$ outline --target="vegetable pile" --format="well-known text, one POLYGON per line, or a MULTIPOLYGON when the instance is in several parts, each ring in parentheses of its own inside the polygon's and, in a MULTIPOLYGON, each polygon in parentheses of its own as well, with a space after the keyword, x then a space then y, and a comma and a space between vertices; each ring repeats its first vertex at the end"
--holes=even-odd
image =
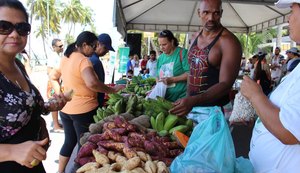
MULTIPOLYGON (((98 172, 106 172, 113 171, 118 172, 122 171, 141 172, 149 172, 153 173, 160 172, 169 172, 167 166, 169 166, 175 157, 182 153, 183 149, 178 145, 176 141, 174 143, 168 136, 161 137, 154 131, 148 131, 145 127, 141 129, 142 125, 136 125, 140 122, 140 120, 135 123, 134 119, 128 121, 122 116, 117 116, 111 121, 105 122, 102 126, 102 132, 100 133, 89 134, 86 138, 87 140, 80 149, 76 158, 75 161, 83 167, 77 170, 78 173, 91 171, 98 172)), ((144 115, 144 119, 148 117, 149 122, 149 117, 144 115)))

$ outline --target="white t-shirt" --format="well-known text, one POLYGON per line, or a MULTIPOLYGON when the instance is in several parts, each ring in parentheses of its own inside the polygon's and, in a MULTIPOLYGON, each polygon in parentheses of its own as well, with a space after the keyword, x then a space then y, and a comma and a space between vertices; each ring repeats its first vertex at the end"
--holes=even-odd
POLYGON ((55 52, 51 52, 49 56, 48 55, 47 63, 47 67, 56 68, 58 68, 59 67, 61 58, 60 55, 55 52))
MULTIPOLYGON (((250 145, 250 151, 249 156, 252 163, 255 169, 255 173, 299 173, 300 169, 300 144, 290 145, 284 145, 274 136, 266 129, 262 122, 258 119, 253 130, 253 133, 250 145)), ((280 108, 279 116, 280 120, 284 127, 288 130, 300 141, 300 105, 299 107, 300 99, 300 66, 297 66, 273 92, 270 97, 270 101, 280 108)))
POLYGON ((149 69, 149 75, 152 77, 156 77, 157 67, 157 60, 153 61, 152 60, 148 60, 147 62, 146 69, 149 69))

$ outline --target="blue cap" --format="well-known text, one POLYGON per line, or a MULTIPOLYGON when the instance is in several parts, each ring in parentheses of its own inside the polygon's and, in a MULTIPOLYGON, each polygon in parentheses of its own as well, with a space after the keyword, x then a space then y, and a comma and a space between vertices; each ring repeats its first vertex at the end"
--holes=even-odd
POLYGON ((108 34, 104 33, 102 35, 101 33, 98 37, 98 41, 103 44, 104 44, 107 49, 113 51, 115 51, 111 45, 112 41, 110 36, 108 34))

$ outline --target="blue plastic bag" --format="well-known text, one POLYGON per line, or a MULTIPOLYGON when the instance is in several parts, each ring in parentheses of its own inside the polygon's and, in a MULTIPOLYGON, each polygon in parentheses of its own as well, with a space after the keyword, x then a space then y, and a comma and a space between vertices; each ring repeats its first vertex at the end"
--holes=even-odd
POLYGON ((234 146, 228 125, 227 124, 220 107, 213 107, 205 108, 206 112, 208 111, 209 117, 201 122, 195 127, 183 154, 179 155, 172 163, 170 169, 172 173, 234 173, 235 165, 235 155, 234 146))

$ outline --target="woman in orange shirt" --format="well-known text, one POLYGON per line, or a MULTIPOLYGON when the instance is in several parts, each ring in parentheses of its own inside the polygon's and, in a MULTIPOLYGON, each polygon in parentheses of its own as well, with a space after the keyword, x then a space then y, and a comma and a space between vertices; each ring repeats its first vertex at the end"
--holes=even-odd
POLYGON ((87 131, 90 124, 94 122, 93 117, 96 113, 98 107, 97 92, 110 93, 114 93, 120 90, 120 85, 113 88, 107 86, 103 83, 99 81, 95 73, 92 65, 88 58, 92 55, 96 47, 99 43, 95 34, 88 31, 83 31, 77 38, 75 43, 71 44, 68 46, 60 63, 60 68, 52 70, 50 75, 51 81, 56 93, 60 92, 59 78, 62 79, 65 92, 73 89, 74 93, 72 100, 61 110, 60 115, 63 124, 65 136, 65 140, 60 152, 59 161, 59 173, 64 172, 66 166, 68 162, 73 150, 77 143, 80 147, 79 139, 80 141, 80 135, 87 131))

